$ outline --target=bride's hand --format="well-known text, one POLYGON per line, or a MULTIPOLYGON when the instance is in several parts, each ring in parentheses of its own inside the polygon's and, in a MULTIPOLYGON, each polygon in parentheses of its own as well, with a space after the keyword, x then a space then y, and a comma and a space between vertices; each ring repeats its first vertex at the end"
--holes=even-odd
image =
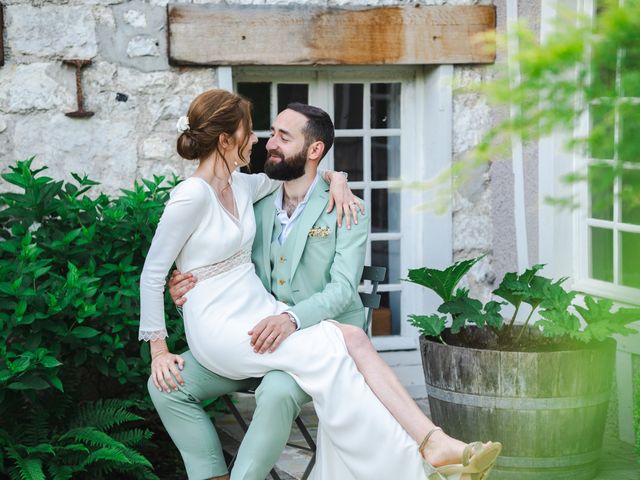
POLYGON ((176 380, 180 385, 184 385, 184 381, 181 376, 179 370, 184 369, 184 359, 179 355, 173 354, 168 351, 164 351, 158 353, 153 356, 151 364, 151 376, 154 384, 159 391, 165 390, 168 394, 172 389, 177 391, 178 387, 175 382, 176 380))
POLYGON ((325 173, 330 181, 330 196, 327 207, 327 213, 331 212, 335 204, 338 228, 342 226, 342 217, 345 216, 346 225, 349 230, 351 226, 351 219, 356 225, 358 222, 358 212, 364 214, 365 210, 362 201, 354 195, 347 183, 346 177, 339 172, 329 171, 325 173))

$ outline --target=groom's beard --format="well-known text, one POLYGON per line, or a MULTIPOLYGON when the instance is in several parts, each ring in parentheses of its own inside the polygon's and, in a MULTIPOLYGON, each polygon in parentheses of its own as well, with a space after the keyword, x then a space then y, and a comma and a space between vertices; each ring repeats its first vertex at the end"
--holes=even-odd
POLYGON ((281 161, 272 161, 271 158, 267 158, 264 167, 264 172, 272 179, 286 181, 293 180, 301 177, 305 174, 306 156, 306 147, 299 152, 291 157, 286 157, 280 152, 276 150, 268 151, 269 157, 274 156, 279 157, 281 161))

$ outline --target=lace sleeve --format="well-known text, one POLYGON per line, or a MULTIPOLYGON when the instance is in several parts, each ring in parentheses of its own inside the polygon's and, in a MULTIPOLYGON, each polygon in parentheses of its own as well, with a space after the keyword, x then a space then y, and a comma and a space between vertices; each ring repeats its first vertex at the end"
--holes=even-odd
POLYGON ((165 328, 160 330, 152 331, 145 331, 141 330, 139 331, 138 340, 141 341, 152 341, 159 340, 169 337, 165 328))

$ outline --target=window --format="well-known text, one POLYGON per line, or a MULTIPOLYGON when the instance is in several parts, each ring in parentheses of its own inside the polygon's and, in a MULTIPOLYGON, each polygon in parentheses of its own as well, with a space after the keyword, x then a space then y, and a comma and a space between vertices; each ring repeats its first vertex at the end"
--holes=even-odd
POLYGON ((363 199, 371 218, 371 231, 367 251, 367 264, 387 267, 387 279, 379 288, 382 293, 381 307, 374 312, 372 323, 372 336, 401 335, 402 315, 401 255, 403 246, 402 215, 402 193, 392 188, 392 181, 400 179, 403 130, 401 114, 402 82, 392 77, 388 80, 341 79, 329 74, 319 82, 310 71, 309 79, 291 79, 273 80, 272 75, 265 75, 266 81, 245 79, 242 74, 235 75, 236 91, 252 100, 254 107, 254 128, 259 140, 252 152, 252 171, 262 171, 266 157, 266 144, 272 119, 291 102, 310 103, 310 97, 319 97, 319 91, 325 91, 325 102, 311 102, 330 113, 334 121, 336 132, 334 146, 325 165, 348 173, 350 184, 356 194, 363 199))
POLYGON ((637 110, 640 104, 640 92, 637 84, 626 84, 622 74, 632 69, 637 72, 640 68, 640 59, 620 49, 611 59, 611 64, 592 73, 592 86, 603 95, 589 105, 587 128, 595 136, 589 147, 587 162, 588 181, 584 188, 581 204, 586 206, 576 223, 580 242, 587 254, 583 255, 578 269, 579 285, 583 290, 622 300, 637 299, 640 294, 640 205, 637 200, 640 187, 640 159, 637 155, 638 148, 627 148, 639 129, 637 110))

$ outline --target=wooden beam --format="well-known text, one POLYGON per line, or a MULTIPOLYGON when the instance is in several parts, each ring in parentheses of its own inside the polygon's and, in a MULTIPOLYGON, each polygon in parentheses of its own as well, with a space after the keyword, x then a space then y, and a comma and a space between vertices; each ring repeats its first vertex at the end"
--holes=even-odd
POLYGON ((495 41, 491 33, 495 32, 496 11, 494 6, 423 6, 419 5, 358 8, 333 8, 296 6, 204 5, 168 4, 168 39, 169 60, 172 65, 326 65, 491 63, 495 61, 495 41))

